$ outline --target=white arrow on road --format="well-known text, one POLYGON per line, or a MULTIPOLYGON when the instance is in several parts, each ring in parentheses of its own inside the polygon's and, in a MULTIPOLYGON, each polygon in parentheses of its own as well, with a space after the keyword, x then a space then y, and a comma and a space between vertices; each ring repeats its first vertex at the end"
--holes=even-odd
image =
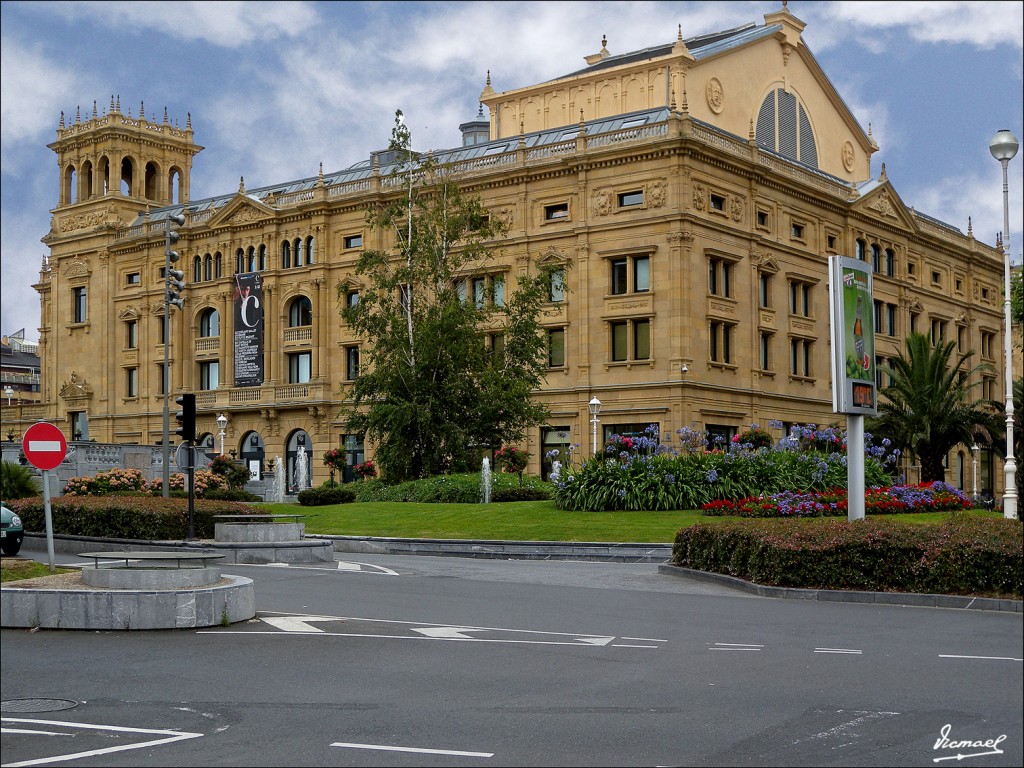
POLYGON ((263 617, 263 621, 287 632, 318 633, 325 631, 319 628, 311 626, 308 622, 321 621, 337 621, 339 617, 307 616, 287 616, 285 617, 263 617))
POLYGON ((478 639, 462 633, 464 632, 479 631, 488 631, 483 629, 472 629, 457 627, 430 627, 428 628, 413 628, 413 631, 433 638, 473 640, 478 639))

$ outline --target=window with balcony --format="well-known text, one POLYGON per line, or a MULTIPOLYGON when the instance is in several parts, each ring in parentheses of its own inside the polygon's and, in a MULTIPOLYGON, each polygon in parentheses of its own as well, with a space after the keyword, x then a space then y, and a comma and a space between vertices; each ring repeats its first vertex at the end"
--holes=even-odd
POLYGON ((288 383, 294 384, 299 383, 308 383, 311 379, 311 373, 312 353, 308 351, 299 353, 292 353, 288 355, 288 383))
POLYGON ((219 385, 219 361, 205 361, 199 364, 199 378, 200 390, 216 390, 219 385))
POLYGON ((301 296, 291 302, 289 309, 289 327, 301 327, 312 326, 313 322, 312 307, 311 302, 307 297, 301 296))
POLYGON ((219 312, 214 309, 205 309, 200 316, 199 331, 201 337, 220 337, 220 325, 219 312))

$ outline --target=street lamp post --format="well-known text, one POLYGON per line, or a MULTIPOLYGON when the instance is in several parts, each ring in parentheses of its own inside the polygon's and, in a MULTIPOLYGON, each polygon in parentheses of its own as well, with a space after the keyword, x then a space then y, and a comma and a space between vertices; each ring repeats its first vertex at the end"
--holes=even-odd
POLYGON ((588 407, 591 414, 592 438, 592 456, 597 457, 597 426, 599 422, 598 415, 600 413, 601 403, 599 399, 595 396, 589 402, 588 407))
POLYGON ((1013 397, 1012 352, 1011 277, 1008 190, 1008 163, 1017 153, 1019 146, 1018 141, 1010 131, 1005 129, 998 131, 989 144, 990 154, 1001 163, 1002 171, 1003 213, 1004 217, 1002 243, 1004 262, 1004 340, 1006 407, 1006 456, 1004 464, 1004 483, 1003 510, 1005 518, 1017 519, 1016 464, 1013 452, 1013 431, 1014 409, 1013 397))
POLYGON ((7 398, 7 403, 8 407, 11 407, 11 399, 14 393, 13 389, 10 385, 6 385, 3 390, 4 394, 7 398))
POLYGON ((216 422, 219 430, 220 446, 219 455, 224 456, 224 449, 225 431, 228 421, 225 415, 222 413, 217 417, 216 422))
POLYGON ((971 448, 973 459, 973 491, 972 502, 977 503, 978 497, 978 456, 980 448, 975 441, 971 448))

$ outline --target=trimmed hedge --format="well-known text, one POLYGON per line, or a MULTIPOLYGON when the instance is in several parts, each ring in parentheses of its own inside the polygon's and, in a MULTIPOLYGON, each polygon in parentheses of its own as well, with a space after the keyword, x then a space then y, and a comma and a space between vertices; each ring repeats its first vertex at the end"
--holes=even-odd
POLYGON ((1024 553, 1021 521, 954 515, 940 525, 915 525, 892 520, 828 521, 811 522, 793 519, 725 521, 713 524, 699 523, 676 532, 672 563, 677 566, 730 575, 765 585, 800 588, 911 592, 1021 598, 1024 593, 1024 553))
MULTIPOLYGON (((480 503, 482 499, 481 473, 463 473, 437 476, 395 484, 389 484, 379 478, 348 484, 354 491, 359 502, 386 501, 391 502, 444 503, 480 503)), ((551 498, 552 486, 538 477, 523 475, 521 487, 518 475, 498 472, 492 474, 491 501, 512 501, 545 500, 551 498)))
POLYGON ((314 488, 309 488, 299 492, 297 496, 298 503, 303 506, 317 506, 350 503, 354 501, 356 496, 354 491, 344 486, 331 486, 327 485, 314 488))
MULTIPOLYGON (((188 532, 188 499, 139 496, 111 495, 98 497, 65 495, 51 500, 52 527, 55 534, 150 540, 183 540, 188 532)), ((196 499, 193 520, 195 533, 198 538, 214 538, 214 515, 266 514, 260 508, 237 502, 196 499)), ((25 530, 42 533, 46 531, 44 505, 41 496, 7 502, 9 506, 22 518, 25 530)))

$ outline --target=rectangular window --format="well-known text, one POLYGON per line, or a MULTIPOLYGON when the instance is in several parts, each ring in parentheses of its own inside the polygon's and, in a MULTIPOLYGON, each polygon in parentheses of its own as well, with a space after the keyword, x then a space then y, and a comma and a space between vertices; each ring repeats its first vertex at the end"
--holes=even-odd
POLYGON ((734 325, 720 321, 714 321, 709 324, 709 358, 713 363, 732 364, 731 350, 734 325))
POLYGON ((811 317, 811 285, 803 282, 794 280, 790 282, 790 313, 796 315, 807 317, 811 317))
POLYGON ((346 380, 352 381, 359 377, 359 347, 355 345, 345 347, 346 373, 346 380))
POLYGON ((881 249, 879 245, 873 243, 871 246, 871 257, 872 271, 878 274, 881 270, 881 249))
POLYGON ((836 249, 836 245, 837 241, 836 236, 832 235, 827 235, 827 249, 834 252, 836 249))
POLYGON ((563 367, 565 364, 565 328, 556 328, 547 330, 548 367, 563 367))
POLYGON ((484 307, 485 295, 485 278, 481 277, 472 279, 472 286, 474 306, 479 309, 484 307))
POLYGON ((805 228, 803 224, 793 222, 791 229, 791 235, 792 239, 798 240, 802 240, 804 237, 804 232, 805 228))
POLYGON ((645 360, 650 359, 650 320, 637 320, 633 322, 634 350, 634 359, 641 360, 645 360))
POLYGON ((812 342, 808 340, 798 339, 791 339, 791 374, 795 376, 808 377, 811 375, 810 361, 811 363, 811 348, 812 342))
POLYGON ((141 273, 136 272, 126 274, 126 285, 141 285, 141 273))
POLYGON ((966 327, 957 325, 957 343, 956 347, 958 352, 962 352, 965 350, 966 332, 966 327))
POLYGON ((169 343, 169 336, 170 324, 166 315, 162 315, 157 318, 159 325, 159 332, 160 344, 165 344, 169 343))
POLYGON ((69 412, 68 416, 70 424, 71 436, 73 440, 89 440, 88 422, 86 412, 69 412))
POLYGON ((156 387, 158 395, 163 395, 165 391, 165 366, 161 363, 157 365, 157 372, 156 387))
POLYGON ((219 386, 219 360, 200 363, 200 390, 216 390, 219 386))
POLYGON ((983 331, 981 334, 981 357, 988 359, 993 359, 994 355, 994 341, 995 335, 991 332, 983 331))
POLYGON ((710 206, 712 210, 724 211, 725 207, 725 197, 723 196, 712 193, 710 196, 710 206))
POLYGON ((345 299, 347 307, 354 307, 358 305, 360 295, 358 290, 351 290, 346 293, 345 299))
POLYGON ((895 252, 891 249, 886 249, 885 254, 885 272, 886 276, 893 277, 895 274, 895 252))
POLYGON ((625 207, 642 205, 644 200, 642 191, 631 191, 633 192, 622 193, 618 195, 618 203, 619 207, 625 207))
POLYGON ((757 219, 757 226, 763 228, 768 228, 769 224, 769 213, 766 211, 758 210, 756 215, 757 219))
POLYGON ((886 332, 888 336, 898 336, 897 319, 897 314, 898 306, 891 304, 886 304, 886 332))
POLYGON ((138 396, 138 368, 133 367, 126 369, 126 396, 130 398, 134 398, 138 396))
POLYGON ((77 287, 72 289, 73 299, 73 323, 84 323, 87 319, 87 289, 84 287, 77 287))
POLYGON ((567 202, 565 203, 561 203, 544 206, 544 217, 546 221, 566 220, 569 216, 569 207, 567 202))
POLYGON ((731 287, 730 283, 732 263, 716 258, 709 259, 708 290, 710 294, 723 297, 731 297, 731 287))
POLYGON ((505 339, 504 334, 497 333, 493 334, 489 334, 487 338, 487 344, 491 360, 492 366, 502 366, 504 362, 505 339))
POLYGON ((628 322, 613 322, 611 325, 611 358, 613 362, 625 362, 628 358, 628 322))
POLYGON ((633 259, 634 265, 633 275, 634 281, 634 292, 646 292, 650 290, 650 258, 646 256, 642 257, 637 257, 633 259))
POLYGON ((289 370, 289 378, 288 383, 308 383, 311 379, 311 352, 288 354, 289 370))
POLYGON ((910 315, 910 330, 912 333, 917 332, 919 325, 919 321, 920 313, 912 312, 910 315))
POLYGON ((344 248, 349 249, 360 248, 363 244, 363 238, 362 234, 355 234, 355 235, 344 236, 344 248))
POLYGON ((505 279, 504 275, 496 275, 492 278, 493 296, 493 303, 494 307, 501 308, 505 307, 505 279))
POLYGON ((773 334, 761 332, 760 337, 760 370, 767 371, 771 370, 771 344, 773 334))
POLYGON ((931 340, 933 344, 943 343, 945 341, 946 329, 946 322, 942 320, 933 319, 931 323, 931 340))
POLYGON ((768 308, 772 307, 771 294, 772 274, 761 272, 759 275, 759 306, 762 308, 768 308))
POLYGON ((565 298, 565 272, 564 268, 559 268, 554 270, 550 273, 549 290, 549 300, 552 302, 562 302, 565 298))
POLYGON ((619 295, 627 293, 628 288, 627 283, 627 267, 628 263, 627 259, 616 259, 611 262, 611 295, 619 295))
POLYGON ((130 320, 125 322, 125 344, 127 349, 136 349, 138 346, 138 322, 135 320, 130 320))
POLYGON ((880 333, 884 332, 884 302, 876 300, 873 303, 874 328, 876 333, 880 333))
POLYGON ((727 425, 711 424, 706 424, 705 429, 708 434, 708 440, 709 448, 727 449, 731 442, 732 438, 736 435, 738 431, 736 427, 727 425))

